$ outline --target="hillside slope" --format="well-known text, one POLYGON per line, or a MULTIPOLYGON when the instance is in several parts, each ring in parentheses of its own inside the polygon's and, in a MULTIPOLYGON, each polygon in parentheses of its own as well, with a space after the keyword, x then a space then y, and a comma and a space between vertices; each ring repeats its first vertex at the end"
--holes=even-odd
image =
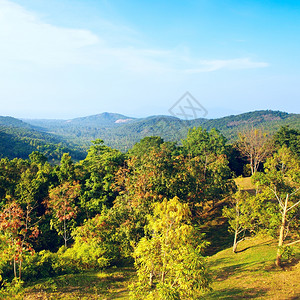
POLYGON ((26 159, 31 152, 35 151, 39 151, 46 155, 49 161, 59 161, 63 153, 68 152, 72 155, 73 158, 78 160, 85 158, 85 152, 79 149, 76 149, 76 146, 69 143, 60 137, 49 133, 43 132, 43 128, 33 126, 17 119, 10 117, 0 117, 0 158, 6 157, 10 159, 17 158, 21 158, 26 159))
POLYGON ((209 258, 208 262, 213 274, 213 291, 205 295, 205 299, 247 299, 251 298, 266 299, 300 299, 300 287, 299 283, 300 273, 300 247, 295 247, 295 256, 290 263, 286 263, 284 271, 275 267, 276 247, 277 242, 269 237, 257 237, 239 244, 238 253, 234 254, 230 248, 222 251, 209 258))
MULTIPOLYGON (((239 244, 239 253, 233 254, 231 248, 221 251, 207 259, 213 281, 212 286, 212 291, 204 294, 202 299, 225 299, 229 300, 236 299, 299 299, 300 295, 300 287, 299 283, 300 273, 300 247, 295 248, 296 254, 291 263, 287 264, 284 270, 275 268, 276 245, 276 241, 268 237, 257 237, 239 244)), ((21 299, 76 299, 129 299, 129 290, 128 286, 136 279, 133 268, 112 268, 98 272, 88 272, 81 274, 69 274, 47 279, 42 279, 37 282, 29 283, 21 299)))

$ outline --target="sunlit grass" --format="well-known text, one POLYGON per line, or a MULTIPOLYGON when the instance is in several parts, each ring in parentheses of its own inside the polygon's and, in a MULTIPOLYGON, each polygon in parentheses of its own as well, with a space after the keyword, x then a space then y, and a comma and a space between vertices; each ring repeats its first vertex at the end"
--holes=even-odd
POLYGON ((250 191, 255 190, 255 184, 254 186, 251 180, 251 177, 239 177, 234 179, 235 182, 238 187, 238 188, 248 191, 246 190, 250 191))
POLYGON ((98 272, 88 272, 81 274, 72 274, 64 275, 53 278, 41 280, 25 288, 25 294, 24 299, 128 299, 128 285, 131 281, 134 274, 134 269, 128 268, 111 268, 111 269, 98 272))
MULTIPOLYGON (((247 299, 251 298, 264 299, 300 299, 300 286, 299 282, 300 276, 300 246, 295 247, 295 256, 290 262, 286 262, 284 270, 275 267, 276 247, 277 241, 269 237, 257 237, 250 240, 247 240, 239 244, 238 252, 234 255, 231 248, 221 251, 214 255, 208 258, 208 263, 212 273, 213 278, 212 291, 204 295, 202 299, 247 299)), ((64 275, 53 278, 40 280, 26 287, 24 299, 129 299, 129 293, 128 286, 134 279, 135 273, 133 268, 112 268, 98 272, 88 272, 81 274, 72 274, 64 275)))
POLYGON ((276 241, 267 237, 259 237, 251 240, 242 242, 239 246, 238 253, 234 254, 231 249, 227 249, 216 254, 209 259, 209 263, 213 276, 213 291, 205 295, 205 299, 243 299, 248 298, 271 299, 297 299, 300 295, 300 287, 299 283, 300 273, 300 264, 298 263, 300 258, 300 247, 295 248, 296 254, 294 258, 290 263, 286 263, 284 271, 275 267, 276 247, 276 241))

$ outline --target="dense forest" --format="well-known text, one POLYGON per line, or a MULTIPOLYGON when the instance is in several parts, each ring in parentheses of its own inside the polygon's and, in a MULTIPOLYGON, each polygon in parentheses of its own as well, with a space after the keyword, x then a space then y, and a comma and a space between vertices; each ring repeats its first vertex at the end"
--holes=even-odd
POLYGON ((12 159, 15 158, 21 158, 25 159, 34 151, 38 151, 44 154, 48 158, 49 162, 59 162, 63 154, 68 152, 76 160, 83 159, 86 155, 85 151, 81 148, 65 140, 58 136, 44 132, 42 128, 30 125, 17 119, 10 117, 0 117, 0 158, 5 157, 12 159))
MULTIPOLYGON (((233 139, 228 139, 216 128, 192 127, 179 144, 157 136, 144 137, 125 152, 108 146, 100 139, 94 140, 85 158, 73 157, 73 152, 66 153, 64 148, 52 149, 62 154, 58 164, 43 151, 34 151, 27 157, 3 157, 0 162, 0 275, 1 284, 0 297, 23 297, 26 286, 46 277, 50 286, 52 278, 69 274, 82 274, 97 270, 109 270, 113 268, 134 268, 135 272, 128 288, 130 297, 134 299, 194 299, 209 297, 215 280, 211 270, 214 266, 208 264, 207 257, 231 246, 233 253, 238 253, 240 245, 247 239, 264 234, 276 241, 277 245, 274 249, 274 263, 280 271, 299 259, 299 254, 300 182, 300 130, 287 126, 268 132, 254 122, 245 122, 245 117, 232 122, 246 123, 233 139), (251 181, 250 188, 244 188, 238 183, 245 179, 251 181)), ((5 151, 21 145, 9 140, 7 132, 2 132, 6 144, 0 144, 5 151)), ((276 113, 274 118, 278 121, 289 118, 299 124, 297 117, 276 113)), ((136 121, 130 120, 126 126, 136 126, 136 121)), ((221 126, 228 126, 228 121, 219 120, 221 126)), ((269 118, 257 113, 261 121, 269 118)), ((39 132, 37 127, 24 129, 39 132)))

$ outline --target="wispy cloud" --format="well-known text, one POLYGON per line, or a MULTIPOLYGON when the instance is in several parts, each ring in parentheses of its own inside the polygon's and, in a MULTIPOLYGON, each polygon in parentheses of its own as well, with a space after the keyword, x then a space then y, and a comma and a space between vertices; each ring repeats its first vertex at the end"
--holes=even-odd
POLYGON ((247 69, 260 68, 264 68, 269 66, 269 64, 265 62, 257 62, 253 61, 249 58, 236 58, 238 59, 218 60, 201 60, 197 62, 196 60, 195 64, 195 68, 186 69, 185 72, 189 73, 193 73, 210 72, 219 70, 224 69, 232 70, 247 69))
POLYGON ((0 60, 10 63, 15 61, 19 61, 31 62, 44 65, 55 65, 65 63, 77 63, 81 61, 80 55, 82 48, 102 44, 99 37, 87 30, 62 28, 47 24, 41 21, 37 16, 18 5, 6 0, 0 0, 0 60))
MULTIPOLYGON (((64 28, 45 23, 35 14, 12 2, 7 0, 0 0, 0 65, 6 65, 17 64, 21 62, 26 62, 35 64, 46 67, 53 67, 70 64, 75 65, 89 65, 98 68, 120 69, 131 72, 162 72, 177 71, 187 73, 211 72, 223 69, 232 69, 230 70, 268 67, 268 63, 252 61, 250 58, 242 58, 223 60, 204 60, 188 58, 184 56, 185 54, 173 49, 166 50, 152 49, 146 49, 136 46, 130 37, 127 39, 122 38, 126 45, 115 44, 107 38, 108 34, 101 36, 94 33, 88 30, 64 28)), ((107 29, 124 36, 130 31, 128 28, 117 30, 116 26, 103 21, 107 29)))

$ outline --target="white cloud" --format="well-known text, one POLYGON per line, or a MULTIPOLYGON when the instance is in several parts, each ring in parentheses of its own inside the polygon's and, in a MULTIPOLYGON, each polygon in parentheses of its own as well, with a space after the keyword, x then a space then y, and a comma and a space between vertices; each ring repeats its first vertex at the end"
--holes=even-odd
POLYGON ((194 68, 184 70, 188 73, 195 73, 210 72, 219 70, 224 69, 234 70, 245 69, 262 68, 267 67, 270 65, 268 63, 264 62, 255 62, 253 61, 249 58, 236 58, 238 59, 218 60, 201 60, 197 62, 196 63, 194 68))
MULTIPOLYGON (((268 64, 263 62, 254 62, 247 58, 243 58, 224 60, 199 60, 187 57, 184 48, 182 54, 178 50, 174 50, 163 51, 155 49, 142 49, 131 45, 125 46, 115 45, 107 38, 108 34, 106 34, 101 37, 87 30, 64 28, 45 23, 35 14, 14 3, 7 0, 0 0, 0 65, 10 66, 13 64, 17 65, 21 62, 38 64, 39 66, 52 67, 71 64, 76 65, 80 64, 92 66, 97 68, 113 70, 124 70, 130 72, 178 72, 195 73, 216 71, 222 69, 240 69, 259 68, 268 66, 268 64)), ((109 23, 107 29, 111 28, 115 35, 118 30, 109 23)), ((120 36, 123 29, 125 36, 130 30, 127 28, 120 29, 120 36)), ((132 42, 132 38, 128 38, 128 42, 132 42)))
POLYGON ((77 63, 81 61, 81 49, 90 46, 101 44, 99 37, 86 30, 81 30, 62 28, 47 24, 39 20, 37 16, 18 5, 6 0, 0 0, 0 60, 8 62, 19 61, 31 62, 44 65, 53 65, 64 63, 77 63))

